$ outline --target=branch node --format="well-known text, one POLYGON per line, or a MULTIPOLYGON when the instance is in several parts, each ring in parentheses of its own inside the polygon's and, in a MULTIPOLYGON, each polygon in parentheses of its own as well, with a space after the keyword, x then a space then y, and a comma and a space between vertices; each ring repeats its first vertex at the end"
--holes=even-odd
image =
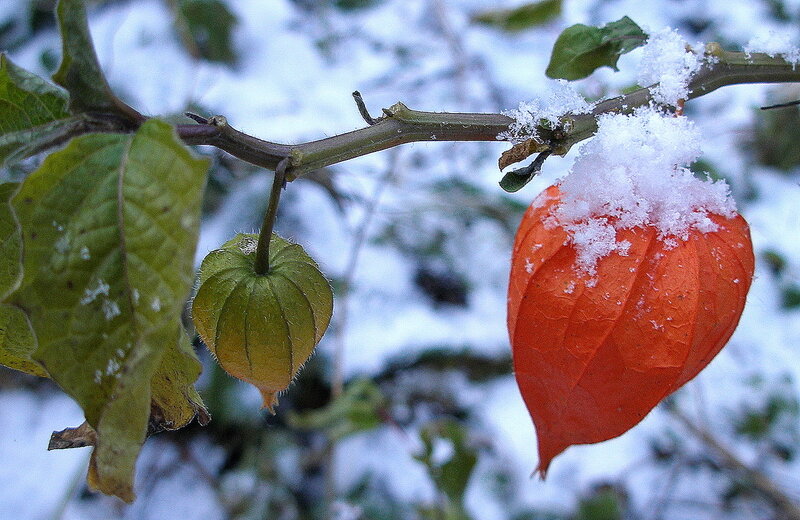
POLYGON ((229 126, 226 117, 221 115, 215 115, 207 120, 207 124, 220 127, 225 127, 229 126))
POLYGON ((356 90, 352 94, 360 114, 367 124, 371 126, 377 124, 381 118, 375 119, 370 115, 362 96, 360 92, 356 90))

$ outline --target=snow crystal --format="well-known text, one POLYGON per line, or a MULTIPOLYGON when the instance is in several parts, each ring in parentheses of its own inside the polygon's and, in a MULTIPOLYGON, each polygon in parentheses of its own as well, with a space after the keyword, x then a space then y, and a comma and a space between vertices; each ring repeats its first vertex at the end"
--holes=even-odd
POLYGON ((557 126, 561 117, 567 114, 576 114, 589 113, 595 105, 588 102, 565 80, 557 80, 549 83, 549 88, 545 95, 532 101, 520 103, 518 109, 502 112, 515 120, 508 129, 497 136, 498 140, 506 140, 516 143, 522 142, 528 139, 538 137, 537 129, 543 122, 553 127, 557 126))
POLYGON ((85 290, 84 295, 79 302, 83 305, 86 305, 92 302, 100 295, 108 295, 109 293, 110 286, 101 279, 97 281, 97 285, 94 289, 88 288, 85 290))
POLYGON ((524 268, 527 273, 532 273, 534 269, 534 264, 529 260, 531 259, 526 258, 524 268))
POLYGON ((91 258, 89 249, 85 246, 83 246, 80 251, 80 257, 84 260, 88 260, 91 258))
POLYGON ((800 62, 800 48, 793 43, 794 38, 792 34, 784 32, 769 31, 768 33, 758 35, 752 38, 744 48, 744 51, 749 54, 756 52, 766 53, 771 57, 779 56, 795 66, 800 62))
POLYGON ((702 52, 698 54, 687 49, 687 42, 674 30, 667 28, 650 35, 644 48, 639 70, 638 83, 643 86, 655 85, 650 89, 656 103, 673 106, 677 106, 678 100, 687 98, 689 93, 688 86, 690 79, 701 67, 703 60, 702 52))
POLYGON ((244 237, 238 248, 245 254, 248 255, 256 252, 257 246, 257 239, 250 237, 244 237))
POLYGON ((109 321, 115 317, 121 314, 120 308, 117 303, 109 299, 104 299, 102 302, 102 310, 104 314, 106 320, 109 321))
POLYGON ((109 376, 116 374, 121 367, 120 362, 114 358, 108 360, 105 372, 106 375, 109 376))
POLYGON ((617 230, 640 226, 654 226, 666 247, 678 245, 677 240, 688 240, 690 230, 705 232, 716 230, 716 226, 708 214, 717 214, 731 218, 735 213, 735 204, 724 182, 698 179, 686 166, 700 155, 701 134, 687 118, 668 115, 651 106, 637 110, 633 115, 606 114, 600 117, 597 134, 582 149, 570 173, 559 182, 561 201, 553 206, 544 222, 547 227, 563 227, 577 252, 577 268, 589 276, 594 276, 597 260, 613 253, 626 255, 631 245, 628 241, 616 241, 617 230))
POLYGON ((70 245, 69 241, 69 237, 67 235, 63 235, 54 243, 54 247, 57 252, 61 254, 65 254, 68 250, 70 245))
POLYGON ((140 298, 140 294, 138 290, 139 289, 134 288, 133 290, 132 288, 132 300, 134 305, 138 305, 139 300, 140 298))
POLYGON ((151 309, 156 312, 159 312, 161 309, 161 303, 159 297, 154 297, 151 303, 151 309))

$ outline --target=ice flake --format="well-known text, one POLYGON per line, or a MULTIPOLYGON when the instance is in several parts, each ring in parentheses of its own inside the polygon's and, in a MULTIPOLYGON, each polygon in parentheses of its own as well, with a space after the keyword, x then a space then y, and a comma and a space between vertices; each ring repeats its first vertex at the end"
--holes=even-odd
POLYGON ((503 112, 503 114, 514 119, 508 130, 501 133, 496 137, 500 140, 505 140, 517 143, 538 137, 537 129, 543 121, 553 126, 558 125, 560 119, 563 115, 589 113, 595 105, 588 102, 578 93, 574 90, 570 83, 565 80, 556 80, 549 84, 549 90, 541 97, 532 101, 520 103, 517 109, 503 112))
POLYGON ((687 49, 687 42, 674 30, 667 28, 650 35, 646 44, 643 48, 643 54, 639 70, 638 83, 643 86, 655 85, 650 89, 655 103, 676 106, 679 99, 686 99, 689 93, 688 86, 690 79, 701 67, 703 60, 702 53, 698 54, 687 49))
POLYGON ((88 288, 85 290, 84 295, 79 302, 83 305, 86 305, 92 302, 100 295, 108 295, 109 293, 110 286, 101 279, 97 281, 97 285, 94 289, 88 288))
POLYGON ((154 297, 151 303, 151 309, 156 312, 159 312, 161 309, 161 303, 159 298, 158 297, 154 297))
POLYGON ((116 358, 112 358, 108 360, 105 372, 105 375, 110 376, 115 375, 121 367, 120 363, 116 358))
POLYGON ((108 321, 121 314, 120 308, 116 302, 110 299, 104 298, 101 305, 105 318, 108 321))
POLYGON ((140 296, 139 290, 135 288, 133 289, 132 290, 132 300, 134 305, 138 305, 139 300, 140 296))
POLYGON ((196 221, 194 217, 190 214, 186 214, 181 217, 181 224, 183 228, 189 230, 193 229, 194 226, 196 221))
POLYGON ((784 32, 769 31, 768 33, 758 35, 751 39, 743 49, 748 55, 755 52, 760 52, 768 54, 771 57, 779 56, 796 67, 800 61, 800 48, 792 42, 797 39, 791 34, 784 32))
POLYGON ((240 251, 245 254, 248 255, 256 252, 257 246, 257 240, 251 237, 244 237, 242 241, 239 246, 240 251))
POLYGON ((55 250, 60 254, 64 254, 68 251, 69 247, 69 237, 66 235, 62 235, 54 244, 55 250))
POLYGON ((633 115, 605 115, 600 117, 598 130, 594 138, 584 145, 569 174, 560 181, 561 201, 551 208, 543 223, 549 228, 561 227, 567 231, 568 241, 576 247, 578 269, 589 276, 594 276, 597 260, 613 253, 627 255, 631 245, 628 241, 617 241, 617 231, 638 226, 654 226, 660 239, 668 248, 688 239, 690 230, 706 232, 718 229, 708 214, 718 214, 729 218, 735 215, 735 205, 724 182, 698 179, 686 166, 700 155, 701 134, 687 118, 668 115, 651 106, 637 110, 633 115))
POLYGON ((91 258, 90 251, 87 246, 83 246, 80 251, 80 257, 84 260, 88 260, 91 258))
POLYGON ((534 269, 534 264, 529 260, 531 259, 526 258, 524 267, 526 272, 530 274, 531 273, 532 273, 534 269))

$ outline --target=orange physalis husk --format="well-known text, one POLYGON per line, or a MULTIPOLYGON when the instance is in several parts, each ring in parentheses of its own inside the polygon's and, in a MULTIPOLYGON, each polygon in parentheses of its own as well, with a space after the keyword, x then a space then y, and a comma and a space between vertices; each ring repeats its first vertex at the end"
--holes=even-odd
POLYGON ((738 213, 732 218, 709 214, 719 230, 703 233, 690 229, 688 241, 677 239, 666 245, 652 225, 617 230, 617 240, 631 242, 627 256, 615 252, 598 260, 595 274, 589 275, 576 268, 576 251, 563 227, 546 227, 544 221, 561 196, 557 187, 549 187, 543 204, 534 203, 527 211, 518 230, 513 251, 508 300, 508 324, 517 383, 536 428, 539 456, 538 470, 543 478, 553 458, 572 445, 594 443, 617 437, 636 425, 662 400, 698 374, 725 345, 739 321, 753 276, 754 260, 748 225, 738 213))

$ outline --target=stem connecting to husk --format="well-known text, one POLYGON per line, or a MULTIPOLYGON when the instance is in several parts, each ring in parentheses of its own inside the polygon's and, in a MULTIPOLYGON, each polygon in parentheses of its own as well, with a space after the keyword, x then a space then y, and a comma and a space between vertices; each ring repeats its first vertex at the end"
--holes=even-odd
POLYGON ((286 171, 290 161, 288 157, 280 161, 276 168, 269 200, 267 208, 265 212, 256 251, 255 266, 255 272, 260 275, 266 275, 269 271, 269 247, 280 198, 281 193, 286 184, 286 171))

